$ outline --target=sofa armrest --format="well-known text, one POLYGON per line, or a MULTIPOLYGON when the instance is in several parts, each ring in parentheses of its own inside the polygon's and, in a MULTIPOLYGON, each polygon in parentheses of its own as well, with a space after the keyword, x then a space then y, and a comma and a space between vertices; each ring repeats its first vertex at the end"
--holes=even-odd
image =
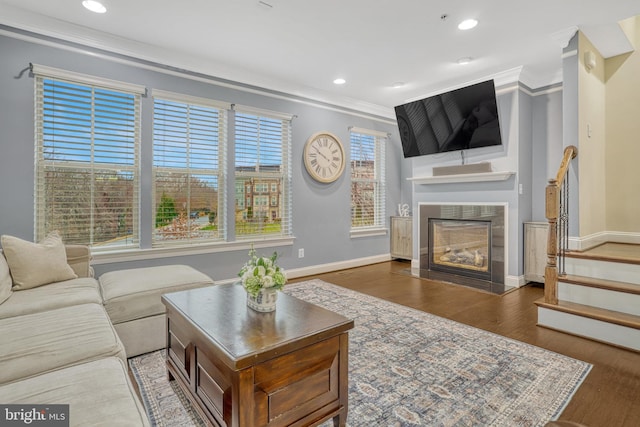
POLYGON ((92 258, 90 248, 85 245, 66 244, 65 247, 67 258, 67 262, 69 265, 79 277, 93 277, 93 269, 90 264, 92 258))

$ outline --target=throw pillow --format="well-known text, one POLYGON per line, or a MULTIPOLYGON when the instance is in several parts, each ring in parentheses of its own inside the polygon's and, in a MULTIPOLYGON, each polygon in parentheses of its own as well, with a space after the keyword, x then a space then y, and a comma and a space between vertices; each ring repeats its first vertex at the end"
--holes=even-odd
POLYGON ((9 268, 4 256, 0 251, 0 304, 10 297, 12 292, 12 280, 10 274, 9 268))
POLYGON ((77 276, 68 264, 64 244, 57 232, 52 232, 43 240, 39 243, 34 243, 20 239, 16 237, 3 235, 0 239, 13 281, 13 290, 29 289, 50 283, 78 278, 77 276))

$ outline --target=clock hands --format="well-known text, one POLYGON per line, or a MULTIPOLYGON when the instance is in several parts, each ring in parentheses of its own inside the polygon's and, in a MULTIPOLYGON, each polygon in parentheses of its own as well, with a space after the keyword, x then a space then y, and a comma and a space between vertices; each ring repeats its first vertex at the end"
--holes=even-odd
POLYGON ((318 148, 314 146, 313 148, 314 148, 316 152, 326 160, 329 162, 331 161, 328 157, 323 154, 318 148))

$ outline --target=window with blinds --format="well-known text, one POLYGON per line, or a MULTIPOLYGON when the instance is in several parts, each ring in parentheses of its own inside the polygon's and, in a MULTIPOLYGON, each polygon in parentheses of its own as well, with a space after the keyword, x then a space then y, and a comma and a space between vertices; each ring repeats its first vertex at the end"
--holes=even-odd
POLYGON ((140 96, 144 88, 34 65, 33 70, 36 80, 36 176, 35 185, 36 239, 40 241, 49 231, 58 230, 65 243, 89 244, 95 250, 106 248, 139 247, 138 203, 139 191, 140 96))
POLYGON ((188 244, 225 239, 225 181, 226 111, 228 105, 211 100, 154 90, 153 154, 154 210, 154 230, 152 239, 154 246, 166 246, 174 244, 188 244))
POLYGON ((235 118, 235 167, 236 209, 235 224, 236 240, 278 236, 291 236, 291 181, 290 172, 291 130, 290 126, 291 116, 247 107, 236 107, 235 118))
POLYGON ((386 135, 373 131, 362 129, 352 128, 350 134, 351 198, 351 230, 384 227, 385 223, 385 201, 386 197, 385 174, 385 147, 386 135))

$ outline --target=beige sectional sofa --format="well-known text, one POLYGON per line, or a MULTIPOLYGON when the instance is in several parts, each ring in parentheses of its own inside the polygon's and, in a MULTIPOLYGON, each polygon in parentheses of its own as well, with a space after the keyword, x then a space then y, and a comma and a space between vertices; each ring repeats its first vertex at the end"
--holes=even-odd
POLYGON ((167 265, 154 267, 119 270, 102 274, 99 278, 99 284, 104 306, 125 348, 127 357, 131 357, 166 347, 166 320, 165 307, 160 300, 162 294, 213 285, 215 283, 207 276, 187 265, 167 265))
POLYGON ((2 235, 3 252, 0 256, 0 403, 5 404, 69 404, 70 425, 148 426, 149 422, 128 375, 126 357, 165 347, 164 307, 158 308, 161 293, 193 287, 210 285, 214 282, 204 274, 185 266, 169 266, 127 270, 107 274, 101 283, 92 277, 89 247, 63 244, 59 237, 35 244, 2 235), (120 338, 117 324, 121 327, 131 348, 120 338), (31 257, 33 266, 29 267, 25 257, 31 257), (53 258, 57 264, 63 259, 63 267, 50 262, 53 258), (47 282, 52 278, 63 280, 47 282))

